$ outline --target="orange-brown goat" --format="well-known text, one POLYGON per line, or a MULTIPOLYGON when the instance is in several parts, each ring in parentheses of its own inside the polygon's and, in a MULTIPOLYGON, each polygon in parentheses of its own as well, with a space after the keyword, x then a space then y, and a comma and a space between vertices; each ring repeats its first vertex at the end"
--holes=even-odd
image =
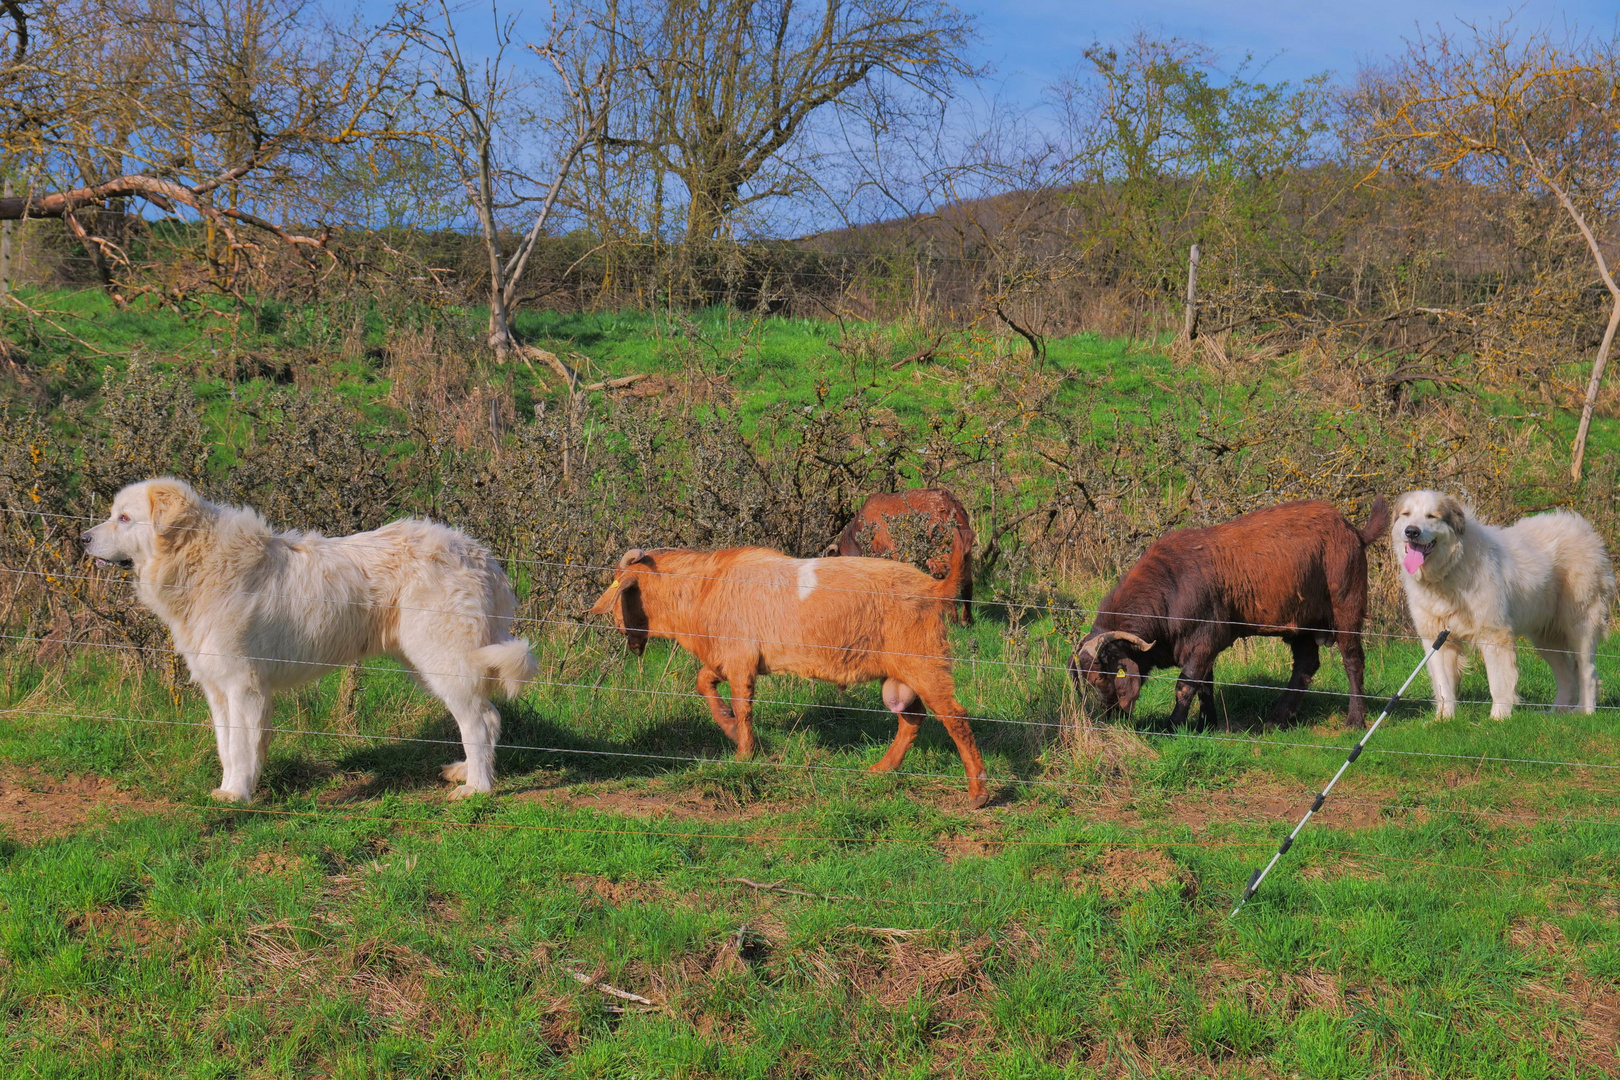
POLYGON ((844 686, 882 679, 884 704, 898 716, 897 738, 872 771, 891 771, 901 763, 917 735, 926 709, 940 720, 956 744, 965 769, 973 808, 988 802, 985 768, 961 705, 956 701, 943 614, 953 597, 955 581, 940 582, 912 566, 885 559, 855 558, 795 559, 765 548, 740 548, 709 552, 674 549, 630 550, 620 559, 614 580, 589 611, 596 615, 612 611, 631 648, 639 654, 649 637, 670 638, 701 661, 697 685, 717 724, 736 743, 738 760, 752 757, 756 743, 750 718, 754 681, 758 675, 787 672, 844 686), (730 706, 715 691, 719 682, 730 683, 730 706))

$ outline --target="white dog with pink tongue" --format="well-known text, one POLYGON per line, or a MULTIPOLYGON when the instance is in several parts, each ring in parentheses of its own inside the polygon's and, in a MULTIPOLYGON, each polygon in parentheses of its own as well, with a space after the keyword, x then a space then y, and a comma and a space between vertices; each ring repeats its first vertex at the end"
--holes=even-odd
POLYGON ((1506 528, 1484 524, 1457 497, 1430 490, 1405 492, 1396 503, 1390 536, 1415 626, 1427 649, 1443 628, 1452 630, 1447 644, 1427 660, 1439 718, 1450 718, 1455 712, 1464 641, 1476 646, 1483 657, 1491 693, 1493 720, 1508 717, 1516 700, 1518 637, 1529 639, 1552 669, 1558 686, 1554 707, 1594 712, 1598 691, 1594 651, 1604 635, 1616 581, 1601 538, 1582 516, 1565 510, 1529 516, 1506 528))

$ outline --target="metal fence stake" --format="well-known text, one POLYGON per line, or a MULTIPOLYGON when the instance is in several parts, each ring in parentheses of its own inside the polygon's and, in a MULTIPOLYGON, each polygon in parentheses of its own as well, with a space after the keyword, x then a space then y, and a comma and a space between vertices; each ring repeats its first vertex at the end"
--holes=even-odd
POLYGON ((1315 798, 1312 804, 1294 828, 1283 840, 1269 862, 1262 868, 1255 871, 1239 898, 1229 917, 1235 917, 1256 891, 1267 875, 1288 850, 1311 817, 1322 808, 1330 792, 1352 763, 1359 757, 1367 743, 1419 673, 1429 658, 1443 646, 1449 635, 1449 629, 1443 629, 1433 642, 1429 650, 1385 706, 1379 717, 1351 749, 1345 761, 1326 786, 1315 798))

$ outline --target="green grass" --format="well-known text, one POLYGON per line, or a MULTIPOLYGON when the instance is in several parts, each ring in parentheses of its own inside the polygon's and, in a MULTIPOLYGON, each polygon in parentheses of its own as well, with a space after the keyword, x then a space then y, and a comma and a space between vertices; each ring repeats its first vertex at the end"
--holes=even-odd
MULTIPOLYGON (((0 998, 0 1073, 33 1076, 1009 1076, 1594 1077, 1614 1074, 1620 997, 1618 657, 1603 657, 1604 711, 1591 718, 1522 709, 1501 723, 1473 704, 1445 723, 1403 704, 1239 919, 1226 918, 1235 897, 1355 742, 1341 727, 1343 671, 1330 653, 1296 726, 1269 732, 1258 724, 1287 675, 1286 649, 1273 640, 1239 645, 1218 667, 1220 726, 1165 732, 1174 674, 1150 680, 1134 717, 1075 732, 1064 646, 1047 619, 1015 625, 989 606, 973 629, 953 629, 957 679, 998 792, 992 809, 969 814, 955 747, 929 726, 897 776, 865 775, 894 734, 875 685, 841 690, 780 675, 760 682, 760 760, 739 764, 693 691, 693 661, 662 642, 631 659, 611 634, 540 634, 541 682, 507 706, 496 797, 450 804, 436 770, 460 753, 444 711, 386 662, 364 671, 350 708, 335 675, 278 701, 270 763, 251 811, 203 805, 219 770, 202 700, 110 650, 42 661, 13 651, 0 668, 0 998), (574 973, 655 1002, 647 1009, 578 982, 574 973)), ((914 328, 749 317, 718 311, 670 315, 524 315, 519 331, 604 378, 638 372, 724 382, 726 407, 753 426, 772 409, 860 397, 918 439, 990 394, 1009 402, 1041 379, 1056 405, 1016 436, 1031 445, 1072 414, 1102 447, 1122 424, 1182 437, 1237 431, 1299 393, 1291 359, 1229 378, 1141 346, 1080 335, 1053 342, 1044 366, 1015 360, 981 337, 929 364, 896 364, 928 339, 914 328)), ((387 347, 402 323, 376 309, 265 306, 236 313, 118 312, 95 293, 35 296, 79 342, 6 327, 52 395, 92 397, 104 367, 140 349, 191 380, 217 448, 213 466, 228 468, 270 383, 226 377, 225 361, 251 352, 302 358, 378 428, 395 422, 387 347)), ((1420 658, 1414 642, 1378 638, 1368 654, 1369 693, 1390 694, 1420 658)), ((519 412, 561 388, 519 363, 475 372, 511 394, 519 412)), ((1553 698, 1551 672, 1527 650, 1519 690, 1532 703, 1553 698)), ((1620 445, 1620 425, 1605 417, 1594 429, 1595 455, 1620 445)), ((1463 699, 1489 697, 1477 663, 1463 677, 1463 699)), ((1106 583, 1065 581, 1089 604, 1106 583)))
MULTIPOLYGON (((873 687, 842 692, 783 676, 762 681, 760 708, 762 762, 717 762, 727 745, 691 691, 693 664, 656 642, 639 661, 595 636, 549 642, 541 685, 504 709, 508 743, 593 753, 503 750, 496 797, 449 804, 434 771, 457 752, 453 731, 439 707, 392 670, 365 671, 352 717, 336 717, 337 677, 281 699, 276 725, 377 737, 280 734, 255 813, 199 806, 217 771, 203 704, 105 656, 6 669, 0 764, 18 791, 92 773, 159 807, 124 811, 102 798, 84 823, 0 847, 0 1011, 6 1072, 53 1076, 328 1076, 1255 1075, 1603 1076, 1614 1062, 1602 1006, 1620 978, 1619 829, 1611 771, 1493 762, 1501 756, 1620 765, 1609 712, 1588 719, 1523 710, 1497 724, 1477 705, 1442 723, 1404 706, 1243 914, 1226 918, 1237 891, 1343 757, 1336 699, 1314 698, 1298 726, 1268 733, 1255 725, 1271 698, 1285 671, 1269 642, 1227 657, 1219 674, 1234 726, 1120 739, 1107 763, 1071 749, 1050 729, 995 721, 1059 722, 1065 693, 1057 675, 993 662, 1050 663, 1060 651, 1038 624, 1022 635, 989 617, 955 635, 962 692, 1002 795, 992 810, 967 814, 955 752, 936 728, 923 736, 898 778, 860 774, 893 734, 873 687), (656 1003, 637 1007, 577 982, 574 972, 656 1003)), ((1371 690, 1390 693, 1418 656, 1400 643, 1371 656, 1371 690)), ((1168 714, 1168 680, 1153 682, 1130 725, 1149 732, 1168 714)), ((1547 701, 1551 673, 1529 659, 1520 692, 1547 701)), ((1461 696, 1486 697, 1482 672, 1469 671, 1461 696)), ((1329 659, 1317 686, 1342 689, 1341 669, 1329 659)))

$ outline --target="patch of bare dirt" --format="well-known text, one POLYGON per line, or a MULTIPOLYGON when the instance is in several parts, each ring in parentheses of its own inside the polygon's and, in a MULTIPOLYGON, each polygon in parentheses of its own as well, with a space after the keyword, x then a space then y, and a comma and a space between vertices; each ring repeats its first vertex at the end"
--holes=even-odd
POLYGON ((1525 951, 1554 954, 1564 951, 1567 940, 1562 929, 1556 925, 1536 917, 1526 917, 1515 921, 1509 931, 1509 938, 1513 945, 1525 951))
POLYGON ((26 770, 8 770, 0 775, 0 829, 22 843, 34 843, 73 833, 101 815, 119 816, 130 813, 153 813, 169 808, 166 804, 144 800, 123 791, 110 781, 89 774, 57 778, 26 770))
POLYGON ((1003 846, 993 839, 959 832, 935 841, 935 846, 948 864, 967 858, 991 857, 999 853, 1003 846))
POLYGON ((1162 886, 1177 885, 1185 896, 1196 895, 1197 882, 1189 871, 1177 865, 1158 849, 1119 848, 1107 851, 1093 865, 1071 872, 1065 879, 1072 888, 1081 889, 1097 886, 1105 899, 1114 900, 1162 886))
POLYGON ((87 912, 73 914, 65 920, 66 929, 78 936, 98 939, 124 950, 143 950, 157 943, 178 943, 180 936, 179 925, 161 922, 140 910, 117 907, 100 907, 87 912))
POLYGON ((1594 900, 1584 897, 1578 901, 1561 904, 1557 909, 1558 913, 1565 916, 1585 915, 1599 918, 1620 919, 1620 896, 1612 892, 1605 892, 1594 900))
POLYGON ((615 881, 600 875, 564 875, 559 881, 571 887, 582 897, 591 897, 616 905, 628 903, 658 903, 668 901, 673 894, 659 882, 632 880, 615 881))
POLYGON ((1177 1033, 1152 1036, 1140 1042, 1129 1033, 1117 1032, 1093 1044, 1084 1063, 1098 1075, 1112 1077, 1197 1076, 1236 1080, 1278 1080, 1288 1074, 1277 1071, 1267 1060, 1257 1058, 1229 1058, 1216 1060, 1194 1049, 1184 1035, 1177 1033))
MULTIPOLYGON (((1238 788, 1227 791, 1205 791, 1173 798, 1170 810, 1170 820, 1200 830, 1212 823, 1229 823, 1251 821, 1296 821, 1311 802, 1312 795, 1298 787, 1269 780, 1245 780, 1238 788)), ((1357 791, 1331 796, 1313 819, 1313 824, 1352 829, 1372 828, 1388 823, 1382 808, 1393 798, 1393 794, 1357 791)))
POLYGON ((244 946, 226 949, 220 973, 239 975, 245 967, 259 976, 248 981, 254 993, 284 1000, 307 987, 342 985, 364 1000, 371 1015, 428 1027, 436 1020, 428 989, 428 979, 446 974, 425 956, 396 943, 378 939, 368 940, 351 949, 326 943, 315 947, 300 940, 301 929, 285 921, 251 927, 244 932, 244 946))
POLYGON ((924 997, 946 1007, 968 1004, 973 994, 988 995, 994 992, 994 986, 982 969, 990 947, 990 938, 982 937, 948 948, 917 942, 910 934, 892 934, 887 937, 888 962, 880 968, 864 972, 855 987, 888 1007, 896 1008, 917 997, 924 997))
POLYGON ((1211 960, 1198 973, 1199 997, 1204 1003, 1213 1003, 1223 997, 1241 996, 1252 1011, 1291 1018, 1304 1009, 1316 1009, 1336 1015, 1347 1015, 1344 989, 1335 974, 1312 967, 1301 973, 1255 969, 1227 960, 1211 960))
POLYGON ((300 856, 280 851, 263 851, 246 860, 243 865, 252 872, 263 875, 290 875, 302 872, 307 862, 300 856))
POLYGON ((644 819, 664 817, 679 819, 729 820, 744 821, 795 808, 791 804, 756 802, 738 805, 734 800, 720 800, 695 791, 676 792, 640 790, 573 791, 550 789, 514 793, 510 798, 572 809, 581 809, 644 819))
POLYGON ((1554 1006, 1573 1017, 1580 1034, 1573 1052, 1576 1057, 1601 1070, 1604 1075, 1620 1075, 1620 1060, 1615 1051, 1620 1042, 1620 995, 1612 985, 1599 985, 1579 974, 1571 973, 1564 976, 1559 986, 1536 980, 1528 983, 1524 987, 1531 998, 1554 1006))

